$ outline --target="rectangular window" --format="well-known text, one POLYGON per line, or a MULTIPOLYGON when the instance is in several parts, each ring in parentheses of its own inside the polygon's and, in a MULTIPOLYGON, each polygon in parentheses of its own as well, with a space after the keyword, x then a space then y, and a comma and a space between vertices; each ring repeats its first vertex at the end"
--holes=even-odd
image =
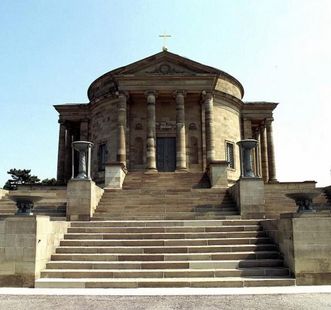
POLYGON ((98 169, 99 171, 103 171, 105 170, 105 166, 107 159, 107 148, 106 144, 101 144, 99 145, 98 154, 98 169))
POLYGON ((228 161, 228 165, 230 169, 231 168, 234 169, 235 167, 234 156, 234 144, 227 142, 226 143, 226 160, 228 161))

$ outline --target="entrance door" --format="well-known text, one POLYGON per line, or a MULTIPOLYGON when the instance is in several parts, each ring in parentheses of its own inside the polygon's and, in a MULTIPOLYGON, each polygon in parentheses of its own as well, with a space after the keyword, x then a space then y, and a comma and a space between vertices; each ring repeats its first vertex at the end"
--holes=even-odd
POLYGON ((157 170, 161 172, 168 172, 175 171, 176 167, 176 138, 170 137, 171 138, 167 137, 163 138, 157 138, 157 150, 156 148, 157 156, 157 170))

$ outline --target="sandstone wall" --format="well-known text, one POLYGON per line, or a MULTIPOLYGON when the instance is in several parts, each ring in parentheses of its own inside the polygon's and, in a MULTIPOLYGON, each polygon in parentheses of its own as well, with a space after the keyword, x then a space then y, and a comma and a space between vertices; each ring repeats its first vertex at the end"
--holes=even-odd
POLYGON ((305 182, 281 182, 272 184, 270 183, 266 183, 264 188, 265 194, 265 210, 267 218, 278 218, 281 213, 296 212, 297 208, 295 202, 291 199, 284 195, 292 192, 309 191, 315 190, 315 186, 316 182, 312 181, 307 181, 305 182))
POLYGON ((219 99, 214 99, 214 115, 215 137, 215 156, 217 160, 226 160, 226 141, 234 144, 235 169, 228 168, 228 180, 234 181, 238 179, 240 175, 240 165, 239 148, 236 143, 241 140, 240 125, 240 116, 239 112, 233 107, 224 101, 219 99))
POLYGON ((33 287, 35 279, 40 276, 40 271, 45 268, 46 264, 55 250, 63 236, 69 226, 69 222, 59 221, 50 221, 49 216, 13 216, 0 218, 0 287, 14 286, 23 287, 33 287))
POLYGON ((92 149, 92 178, 98 183, 104 182, 104 171, 99 171, 98 166, 98 153, 100 144, 107 144, 107 161, 116 161, 117 151, 117 107, 118 99, 110 99, 94 104, 91 113, 91 123, 90 127, 91 131, 91 139, 95 146, 92 149))

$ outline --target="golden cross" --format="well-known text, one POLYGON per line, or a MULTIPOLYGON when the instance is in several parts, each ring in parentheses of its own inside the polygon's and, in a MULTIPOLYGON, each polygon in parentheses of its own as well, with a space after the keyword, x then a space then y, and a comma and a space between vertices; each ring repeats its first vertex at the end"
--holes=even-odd
POLYGON ((163 45, 162 49, 163 51, 167 51, 168 50, 166 46, 166 42, 167 38, 169 38, 172 36, 170 35, 169 35, 165 33, 161 35, 158 36, 162 38, 163 38, 163 45))

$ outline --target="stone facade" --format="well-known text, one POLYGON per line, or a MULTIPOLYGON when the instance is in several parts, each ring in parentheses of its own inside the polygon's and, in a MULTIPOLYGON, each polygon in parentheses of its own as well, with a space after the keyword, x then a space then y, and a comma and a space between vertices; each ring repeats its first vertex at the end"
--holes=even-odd
POLYGON ((72 177, 71 165, 73 156, 71 152, 71 142, 77 140, 87 140, 94 143, 92 154, 92 179, 101 185, 105 183, 105 164, 122 163, 128 171, 176 171, 205 172, 211 162, 220 161, 231 161, 227 170, 226 183, 233 184, 240 176, 239 150, 236 142, 245 138, 256 138, 260 143, 254 155, 254 167, 256 174, 267 182, 276 180, 272 134, 273 111, 277 104, 268 102, 242 102, 244 91, 242 85, 233 77, 222 71, 193 61, 167 51, 163 51, 159 53, 123 67, 108 72, 93 82, 88 90, 89 103, 56 105, 55 108, 59 113, 60 128, 59 133, 58 179, 65 183, 72 177))

